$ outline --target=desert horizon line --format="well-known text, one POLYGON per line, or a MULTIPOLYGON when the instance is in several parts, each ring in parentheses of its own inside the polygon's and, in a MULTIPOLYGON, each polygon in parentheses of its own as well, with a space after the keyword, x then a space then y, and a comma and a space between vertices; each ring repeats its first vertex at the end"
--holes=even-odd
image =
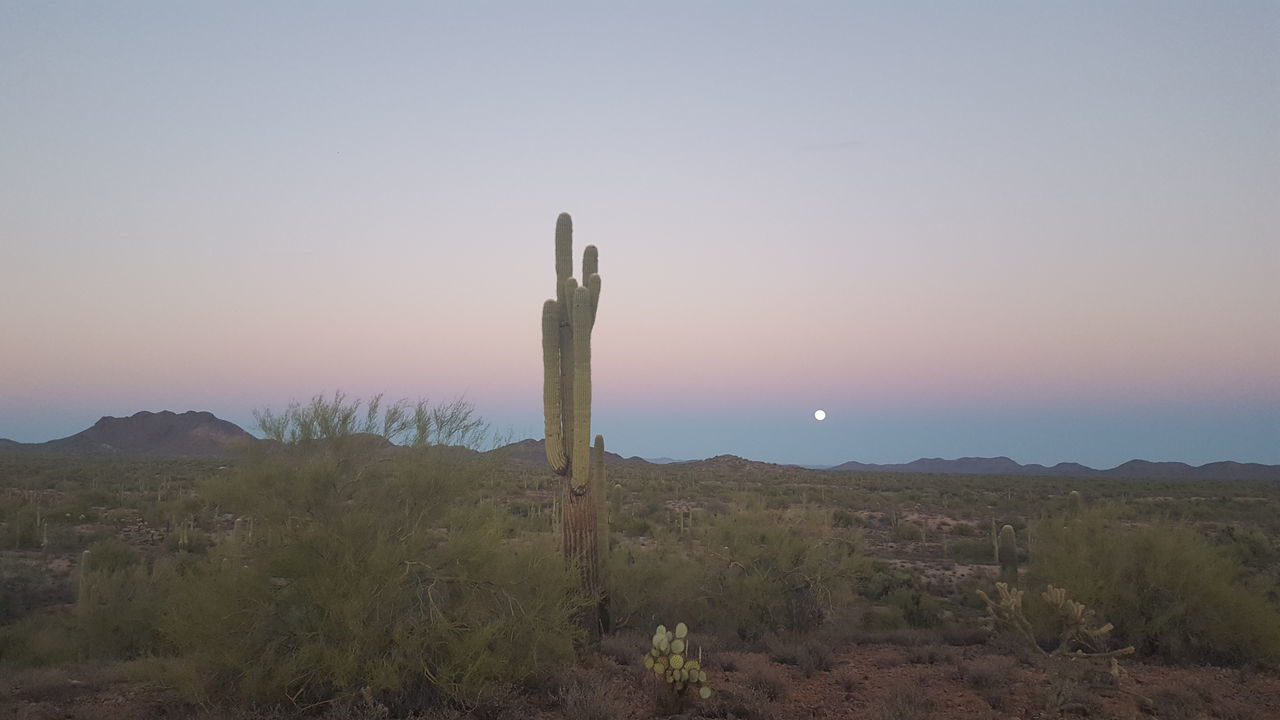
MULTIPOLYGON (((639 459, 655 465, 694 463, 728 457, 755 463, 820 470, 833 469, 847 465, 860 466, 868 470, 905 468, 930 463, 962 463, 966 461, 1006 462, 1018 468, 1053 470, 1067 468, 1103 473, 1119 469, 1131 464, 1180 465, 1193 469, 1226 464, 1280 469, 1280 464, 1226 458, 1200 463, 1172 460, 1134 457, 1109 467, 1098 467, 1076 460, 1065 460, 1054 463, 1022 462, 1005 453, 994 455, 967 454, 953 456, 924 454, 914 459, 896 462, 866 462, 855 459, 847 459, 837 463, 815 463, 799 461, 782 461, 762 460, 731 452, 720 452, 700 457, 686 457, 678 458, 662 455, 624 454, 608 448, 608 453, 624 460, 639 459)), ((221 417, 209 410, 187 410, 183 411, 163 410, 139 410, 130 415, 122 416, 103 415, 93 425, 77 432, 43 441, 18 441, 0 436, 0 443, 28 446, 44 445, 74 438, 91 430, 103 421, 132 419, 140 416, 163 415, 181 416, 192 415, 207 415, 217 421, 230 424, 257 440, 265 439, 260 433, 221 417)), ((529 442, 543 444, 545 437, 527 437, 516 439, 513 433, 505 437, 498 435, 493 439, 505 441, 489 449, 494 450, 529 442)), ((938 470, 938 472, 953 472, 953 470, 938 470)))

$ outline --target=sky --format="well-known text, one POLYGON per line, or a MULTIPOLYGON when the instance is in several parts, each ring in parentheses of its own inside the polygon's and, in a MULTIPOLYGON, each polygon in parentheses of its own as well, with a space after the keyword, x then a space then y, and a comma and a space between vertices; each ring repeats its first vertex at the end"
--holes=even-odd
POLYGON ((397 2, 40 3, 0 0, 0 436, 34 443, 79 432, 100 418, 150 410, 206 410, 253 430, 252 412, 329 392, 467 401, 508 437, 542 436, 540 304, 554 293, 553 234, 558 212, 574 215, 576 249, 597 244, 604 287, 593 342, 594 430, 620 454, 691 459, 730 453, 762 461, 822 464, 1005 455, 1018 461, 1110 467, 1130 459, 1280 463, 1280 50, 1280 4, 1273 2, 660 2, 638 3, 397 2))

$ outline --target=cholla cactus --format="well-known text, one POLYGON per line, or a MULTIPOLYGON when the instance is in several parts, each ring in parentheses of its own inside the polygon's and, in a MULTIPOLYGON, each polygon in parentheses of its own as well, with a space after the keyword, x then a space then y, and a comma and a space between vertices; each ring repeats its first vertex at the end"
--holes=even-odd
POLYGON ((1096 625, 1095 611, 1086 608, 1083 604, 1068 598, 1064 589, 1049 585, 1042 597, 1057 613, 1063 625, 1058 648, 1054 652, 1058 654, 1068 653, 1083 654, 1081 650, 1088 650, 1090 654, 1100 654, 1107 655, 1132 653, 1134 649, 1129 647, 1115 653, 1105 653, 1103 649, 1107 636, 1113 629, 1113 624, 1096 625))
POLYGON ((712 692, 707 682, 707 675, 701 664, 701 651, 698 659, 689 658, 688 629, 684 623, 678 623, 673 630, 669 630, 663 625, 658 626, 652 638, 652 647, 643 659, 645 668, 652 671, 658 680, 665 682, 678 702, 692 694, 695 688, 697 696, 703 699, 709 698, 712 692))
POLYGON ((1041 652, 1030 623, 1024 615, 1022 605, 1024 594, 1022 590, 1014 588, 1003 582, 997 582, 996 587, 999 600, 993 600, 982 590, 976 591, 986 604, 994 628, 1004 628, 1012 630, 1041 652))
POLYGON ((1110 659, 1131 654, 1136 650, 1131 646, 1112 651, 1103 650, 1106 638, 1113 628, 1112 624, 1096 625, 1095 613, 1080 603, 1069 599, 1064 589, 1048 586, 1042 597, 1057 614, 1063 628, 1058 645, 1054 650, 1047 652, 1037 643, 1032 626, 1025 616, 1022 605, 1024 592, 1002 582, 995 584, 999 600, 994 600, 980 589, 978 593, 987 606, 993 625, 998 628, 1002 627, 1013 631, 1043 655, 1062 656, 1077 658, 1110 659))

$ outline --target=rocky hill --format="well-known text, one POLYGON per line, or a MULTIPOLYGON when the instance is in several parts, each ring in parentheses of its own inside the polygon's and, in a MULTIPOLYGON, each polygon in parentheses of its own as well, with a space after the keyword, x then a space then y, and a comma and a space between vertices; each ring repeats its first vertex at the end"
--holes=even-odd
POLYGON ((169 411, 154 412, 142 411, 125 418, 103 417, 88 429, 70 436, 42 443, 21 443, 0 440, 0 449, 54 455, 108 455, 186 457, 229 457, 246 446, 260 441, 233 423, 218 418, 209 412, 188 411, 180 414, 169 411))

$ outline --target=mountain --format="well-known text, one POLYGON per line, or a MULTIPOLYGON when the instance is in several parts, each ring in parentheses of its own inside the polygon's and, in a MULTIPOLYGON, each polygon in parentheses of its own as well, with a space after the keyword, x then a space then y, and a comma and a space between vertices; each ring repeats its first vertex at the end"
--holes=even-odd
MULTIPOLYGON (((705 459, 680 461, 663 458, 646 459, 638 457, 624 458, 616 453, 606 452, 607 463, 640 466, 661 465, 665 467, 714 472, 751 474, 774 473, 784 468, 801 468, 818 472, 836 471, 1006 475, 1078 477, 1107 477, 1213 479, 1280 480, 1280 466, 1232 462, 1216 462, 1197 467, 1178 462, 1156 462, 1133 460, 1108 470, 1098 470, 1078 463, 1064 462, 1051 466, 1036 464, 1023 465, 1007 457, 965 457, 956 459, 922 458, 909 463, 881 465, 851 461, 828 467, 784 465, 755 461, 732 455, 721 455, 705 459)), ((514 460, 546 464, 544 440, 525 439, 490 452, 499 452, 514 460)))
MULTIPOLYGON (((488 452, 501 454, 510 459, 526 462, 547 463, 544 439, 525 439, 495 449, 488 452)), ((649 464, 649 462, 639 457, 624 458, 620 455, 605 450, 606 463, 634 465, 643 464, 649 464)))
POLYGON ((11 441, 0 442, 0 449, 59 455, 100 455, 222 457, 234 456, 240 448, 260 441, 233 423, 223 420, 208 412, 189 411, 179 414, 169 411, 153 412, 143 411, 126 418, 103 417, 90 428, 71 436, 42 443, 18 443, 11 441))
MULTIPOLYGON (((655 465, 729 473, 774 473, 783 468, 802 468, 814 471, 879 472, 1189 479, 1280 480, 1280 466, 1224 461, 1195 466, 1179 462, 1157 462, 1135 459, 1110 469, 1100 470, 1076 463, 1065 462, 1050 466, 1035 464, 1022 465, 1007 457, 923 458, 904 464, 874 464, 851 461, 831 467, 784 465, 754 461, 731 455, 722 455, 701 460, 679 461, 664 457, 648 460, 638 457, 626 457, 606 451, 606 459, 609 464, 643 467, 655 465)), ((56 455, 114 455, 176 457, 231 457, 247 446, 263 443, 233 423, 220 419, 208 412, 190 411, 181 413, 142 411, 125 418, 103 417, 90 428, 71 436, 42 443, 22 443, 0 438, 0 452, 28 452, 56 455)), ((544 440, 525 439, 488 452, 502 455, 511 460, 546 464, 544 440)), ((390 450, 390 442, 378 436, 367 438, 371 449, 390 450)))
POLYGON ((1098 470, 1076 463, 1060 463, 1051 467, 1038 464, 1022 465, 1005 456, 991 458, 966 457, 950 460, 935 458, 923 458, 909 463, 879 465, 851 461, 830 468, 838 471, 939 473, 1056 476, 1198 479, 1280 480, 1280 466, 1227 461, 1195 466, 1179 462, 1154 462, 1134 459, 1108 470, 1098 470))

